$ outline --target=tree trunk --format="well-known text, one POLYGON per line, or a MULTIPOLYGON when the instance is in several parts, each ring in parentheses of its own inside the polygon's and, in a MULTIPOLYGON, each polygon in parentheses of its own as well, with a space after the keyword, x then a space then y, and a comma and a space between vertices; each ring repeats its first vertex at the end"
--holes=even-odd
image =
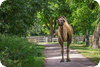
POLYGON ((47 17, 48 22, 50 26, 51 27, 49 27, 46 22, 45 25, 46 27, 49 31, 49 42, 53 41, 52 40, 52 37, 54 37, 53 33, 54 35, 53 25, 53 21, 54 17, 51 17, 51 19, 47 17))
POLYGON ((94 38, 94 34, 93 33, 90 45, 90 47, 92 47, 94 38))
POLYGON ((89 42, 90 30, 88 28, 86 36, 86 46, 89 46, 89 42))
POLYGON ((52 17, 49 24, 50 24, 50 29, 49 33, 51 33, 49 35, 51 38, 50 38, 52 42, 52 38, 53 37, 54 37, 53 33, 54 34, 53 28, 52 24, 53 26, 53 17, 52 17))
MULTIPOLYGON (((92 49, 98 49, 99 45, 99 41, 100 31, 100 20, 97 26, 94 31, 91 42, 90 46, 92 46, 92 49)), ((98 14, 99 16, 100 14, 100 10, 98 14)), ((99 7, 100 9, 100 6, 99 7)))
POLYGON ((50 30, 49 25, 48 27, 47 23, 45 23, 46 28, 49 30, 50 30))
POLYGON ((50 32, 49 30, 50 35, 49 33, 50 39, 50 43, 52 41, 53 33, 54 35, 53 29, 51 23, 50 25, 50 32))
POLYGON ((93 34, 93 37, 91 38, 93 38, 91 42, 92 48, 93 49, 98 49, 99 45, 99 41, 100 31, 100 23, 99 21, 97 28, 96 26, 95 30, 93 34))
MULTIPOLYGON (((55 22, 54 27, 54 28, 53 32, 56 33, 57 33, 56 30, 56 24, 57 24, 55 19, 54 24, 55 22)), ((55 38, 55 35, 54 36, 55 38)))
POLYGON ((85 28, 85 33, 83 41, 83 42, 87 41, 85 40, 86 38, 86 33, 87 33, 85 28))

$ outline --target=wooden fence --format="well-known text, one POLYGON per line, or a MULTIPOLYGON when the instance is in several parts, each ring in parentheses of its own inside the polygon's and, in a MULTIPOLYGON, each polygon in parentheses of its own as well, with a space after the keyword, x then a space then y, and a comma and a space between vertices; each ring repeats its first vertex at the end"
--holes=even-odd
POLYGON ((58 38, 52 38, 52 42, 58 42, 58 38))
MULTIPOLYGON (((30 42, 49 42, 49 38, 45 36, 34 36, 30 37, 27 37, 30 42)), ((58 42, 58 38, 52 38, 52 42, 58 42)))
MULTIPOLYGON (((83 41, 84 37, 84 35, 78 36, 79 35, 74 35, 73 37, 73 41, 83 41)), ((90 35, 89 39, 91 42, 92 36, 92 35, 90 35)))
MULTIPOLYGON (((51 39, 47 36, 30 36, 32 37, 27 37, 30 42, 49 42, 50 40, 51 39)), ((83 41, 84 37, 84 35, 80 36, 73 36, 73 39, 72 40, 76 42, 81 41, 83 41)), ((52 38, 52 42, 58 42, 58 38, 56 37, 57 38, 52 38)), ((92 36, 92 35, 90 35, 89 39, 91 42, 92 36)))
POLYGON ((27 37, 30 42, 48 42, 48 37, 44 36, 34 36, 30 37, 27 37))

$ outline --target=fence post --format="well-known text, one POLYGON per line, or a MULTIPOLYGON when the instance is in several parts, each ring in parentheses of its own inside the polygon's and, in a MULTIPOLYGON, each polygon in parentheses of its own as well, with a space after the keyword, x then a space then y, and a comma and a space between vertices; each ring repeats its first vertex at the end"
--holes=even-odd
POLYGON ((38 43, 39 41, 39 35, 38 37, 38 43))
POLYGON ((46 37, 46 44, 48 41, 48 37, 46 37))
POLYGON ((52 37, 52 41, 53 43, 53 39, 52 37))

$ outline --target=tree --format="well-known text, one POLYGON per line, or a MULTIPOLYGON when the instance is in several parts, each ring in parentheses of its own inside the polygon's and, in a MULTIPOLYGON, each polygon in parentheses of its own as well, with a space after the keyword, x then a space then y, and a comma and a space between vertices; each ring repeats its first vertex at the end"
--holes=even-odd
POLYGON ((90 31, 91 33, 94 28, 94 26, 92 26, 92 23, 96 20, 97 16, 97 3, 92 0, 90 1, 91 0, 87 0, 85 3, 84 0, 83 1, 79 1, 79 3, 77 0, 75 0, 75 1, 71 7, 72 11, 73 11, 72 15, 71 19, 72 17, 72 22, 74 23, 70 23, 74 26, 72 27, 75 28, 74 31, 76 34, 81 32, 82 33, 86 34, 85 38, 86 36, 86 45, 89 46, 89 39, 90 31), (75 2, 77 1, 78 3, 75 2))
MULTIPOLYGON (((100 33, 100 10, 99 11, 98 18, 95 23, 98 25, 96 26, 92 37, 92 38, 90 46, 92 46, 92 49, 98 49, 99 45, 99 41, 100 33)), ((100 9, 100 5, 99 8, 100 9)))
POLYGON ((44 36, 48 35, 44 32, 43 31, 43 25, 34 24, 36 25, 32 26, 32 28, 28 30, 30 36, 35 36, 46 35, 44 36))
MULTIPOLYGON (((68 19, 71 17, 68 17, 70 14, 70 10, 69 6, 66 1, 66 0, 61 1, 59 0, 50 0, 52 1, 48 1, 44 2, 46 3, 46 6, 43 7, 42 11, 38 12, 38 17, 40 20, 41 24, 45 24, 45 26, 47 29, 49 33, 49 35, 51 39, 52 42, 52 37, 54 37, 54 35, 53 35, 56 31, 57 25, 56 27, 57 23, 56 25, 56 18, 57 20, 59 16, 63 15, 67 17, 69 18, 68 19)), ((39 22, 39 24, 40 24, 40 23, 39 22)))
POLYGON ((36 12, 41 10, 42 8, 41 4, 44 0, 39 1, 41 0, 8 0, 4 2, 3 2, 0 9, 1 13, 0 20, 4 20, 4 22, 0 22, 0 28, 1 26, 0 31, 2 33, 4 33, 5 32, 9 34, 18 35, 26 35, 26 31, 34 24, 34 19, 36 12))
POLYGON ((96 27, 92 37, 92 39, 91 43, 92 49, 98 49, 99 45, 99 41, 100 31, 100 22, 99 22, 97 27, 96 27))

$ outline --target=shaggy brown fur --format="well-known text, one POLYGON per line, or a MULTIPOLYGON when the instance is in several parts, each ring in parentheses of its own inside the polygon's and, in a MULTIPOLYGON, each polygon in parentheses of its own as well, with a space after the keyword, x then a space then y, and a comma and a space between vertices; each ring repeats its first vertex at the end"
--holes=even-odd
POLYGON ((69 53, 69 47, 72 41, 72 37, 73 31, 72 27, 68 24, 67 20, 64 16, 60 16, 56 22, 57 22, 59 26, 58 33, 59 45, 60 43, 62 56, 61 62, 64 62, 64 52, 63 43, 66 42, 67 42, 67 52, 66 50, 67 54, 67 57, 66 62, 70 62, 69 53))

